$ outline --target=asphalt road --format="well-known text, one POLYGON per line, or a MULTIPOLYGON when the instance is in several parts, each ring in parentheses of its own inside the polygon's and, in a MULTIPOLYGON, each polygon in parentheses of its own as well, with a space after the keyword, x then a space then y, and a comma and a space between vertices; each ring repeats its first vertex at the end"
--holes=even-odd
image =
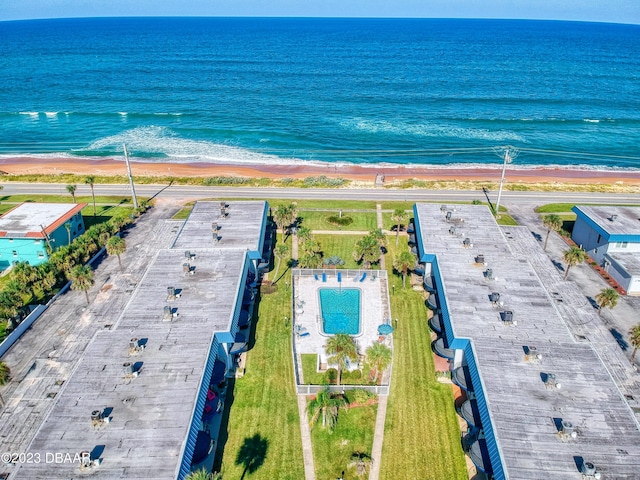
MULTIPOLYGON (((136 185, 136 191, 139 196, 159 196, 168 198, 189 200, 201 198, 248 198, 263 199, 284 198, 288 199, 347 200, 408 201, 412 202, 427 201, 471 201, 475 199, 486 201, 485 194, 481 191, 450 190, 390 189, 358 189, 354 188, 338 189, 277 188, 249 187, 214 187, 171 185, 136 185)), ((628 194, 540 192, 503 191, 501 204, 506 206, 521 204, 542 204, 560 202, 572 203, 625 204, 640 204, 640 194, 628 194)), ((2 195, 23 194, 50 194, 69 195, 64 184, 17 183, 12 182, 3 185, 2 195)), ((96 195, 130 195, 129 185, 103 185, 99 184, 95 186, 96 195)), ((90 195, 89 185, 78 184, 76 195, 90 195)), ((497 191, 490 191, 488 195, 493 203, 497 200, 497 191)))

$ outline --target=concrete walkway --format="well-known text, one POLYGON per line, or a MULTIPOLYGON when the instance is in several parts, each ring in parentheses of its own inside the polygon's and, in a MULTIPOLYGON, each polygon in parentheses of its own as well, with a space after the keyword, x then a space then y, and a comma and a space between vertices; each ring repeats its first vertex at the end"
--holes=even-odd
POLYGON ((369 477, 369 480, 379 480, 381 463, 386 415, 388 396, 386 395, 379 395, 378 400, 378 405, 374 435, 371 458, 372 459, 369 477))
POLYGON ((297 397, 300 421, 301 437, 302 441, 304 466, 305 476, 305 480, 316 480, 310 432, 309 423, 307 419, 306 404, 306 399, 305 395, 298 395, 297 397))
MULTIPOLYGON (((378 480, 380 472, 384 434, 388 396, 384 395, 378 395, 378 405, 371 456, 372 460, 370 469, 369 480, 378 480)), ((378 228, 383 229, 383 221, 381 204, 377 204, 377 222, 378 228)), ((380 261, 381 269, 386 269, 385 264, 385 258, 383 254, 380 261)))
MULTIPOLYGON (((384 231, 383 224, 382 208, 381 204, 377 204, 376 206, 377 220, 377 224, 378 228, 384 231)), ((382 270, 386 270, 385 258, 384 255, 381 255, 380 260, 380 266, 382 270)))

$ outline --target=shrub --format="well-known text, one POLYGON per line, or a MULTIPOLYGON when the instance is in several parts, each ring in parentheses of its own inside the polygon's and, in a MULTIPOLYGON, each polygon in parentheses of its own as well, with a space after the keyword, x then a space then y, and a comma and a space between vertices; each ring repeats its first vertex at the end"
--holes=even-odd
POLYGON ((342 186, 348 183, 347 180, 340 177, 336 178, 330 178, 324 175, 319 176, 314 176, 308 177, 304 179, 304 187, 337 187, 342 186))
POLYGON ((330 384, 336 383, 338 374, 337 370, 335 368, 331 368, 326 371, 324 375, 324 379, 325 383, 330 384))
POLYGON ((349 225, 353 223, 353 218, 351 217, 345 216, 341 217, 333 215, 333 216, 328 216, 327 221, 332 224, 341 226, 345 226, 349 225))
POLYGON ((353 398, 353 402, 355 403, 362 404, 366 403, 369 399, 375 398, 375 395, 367 390, 363 389, 354 389, 352 392, 353 398))

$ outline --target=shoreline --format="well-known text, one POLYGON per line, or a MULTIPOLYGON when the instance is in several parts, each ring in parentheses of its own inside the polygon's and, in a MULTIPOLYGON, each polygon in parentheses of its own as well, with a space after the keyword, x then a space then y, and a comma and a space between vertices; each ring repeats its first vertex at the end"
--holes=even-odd
MULTIPOLYGON (((334 165, 287 165, 200 163, 139 162, 134 159, 131 163, 133 176, 160 177, 193 177, 234 176, 277 179, 288 178, 303 178, 311 176, 324 175, 328 177, 340 177, 357 182, 375 183, 376 175, 384 175, 386 184, 412 179, 427 181, 457 181, 500 182, 501 167, 477 167, 467 168, 440 166, 367 165, 338 164, 334 165)), ((18 175, 41 174, 45 175, 68 174, 108 176, 127 175, 124 161, 111 158, 92 159, 42 158, 21 156, 0 159, 0 170, 5 174, 18 175)), ((555 167, 507 168, 506 179, 510 183, 592 184, 640 185, 640 171, 595 170, 553 166, 555 167)))

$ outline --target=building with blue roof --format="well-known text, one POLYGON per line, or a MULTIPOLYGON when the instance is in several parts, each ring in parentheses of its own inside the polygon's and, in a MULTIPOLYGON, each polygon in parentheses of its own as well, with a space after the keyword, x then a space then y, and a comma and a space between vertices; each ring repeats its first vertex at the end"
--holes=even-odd
POLYGON ((640 207, 598 206, 576 206, 572 209, 577 216, 571 239, 581 247, 602 267, 631 295, 640 293, 640 207))

